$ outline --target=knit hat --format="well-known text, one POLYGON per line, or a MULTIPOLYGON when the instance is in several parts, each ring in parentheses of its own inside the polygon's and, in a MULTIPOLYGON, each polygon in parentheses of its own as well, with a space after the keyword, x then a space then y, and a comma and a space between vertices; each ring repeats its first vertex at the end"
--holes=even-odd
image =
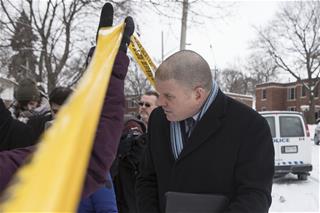
POLYGON ((36 101, 40 100, 40 93, 37 87, 36 82, 29 78, 25 78, 19 82, 19 84, 16 88, 14 92, 14 96, 17 101, 36 101))

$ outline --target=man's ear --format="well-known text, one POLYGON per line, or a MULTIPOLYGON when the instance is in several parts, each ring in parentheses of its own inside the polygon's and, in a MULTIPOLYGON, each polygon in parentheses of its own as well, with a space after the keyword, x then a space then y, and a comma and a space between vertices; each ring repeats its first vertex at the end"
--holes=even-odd
POLYGON ((197 101, 202 100, 205 98, 206 92, 202 87, 196 87, 195 90, 195 97, 197 101))

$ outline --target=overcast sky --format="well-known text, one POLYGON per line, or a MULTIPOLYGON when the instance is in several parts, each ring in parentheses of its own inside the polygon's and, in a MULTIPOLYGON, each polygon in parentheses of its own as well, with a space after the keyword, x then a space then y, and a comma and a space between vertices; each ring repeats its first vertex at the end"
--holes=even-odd
MULTIPOLYGON (((279 6, 279 1, 236 1, 231 11, 232 15, 226 17, 222 20, 206 20, 204 24, 200 25, 189 24, 187 34, 187 43, 191 44, 186 49, 191 49, 201 54, 209 63, 212 68, 216 67, 221 69, 235 65, 244 60, 249 51, 250 43, 256 36, 253 26, 263 26, 269 22, 274 16, 279 6)), ((161 31, 163 31, 164 37, 164 53, 166 57, 174 52, 179 50, 180 30, 180 22, 172 20, 170 24, 163 22, 155 16, 148 17, 148 22, 144 23, 140 26, 141 35, 141 39, 146 48, 154 58, 161 59, 161 31)), ((212 9, 208 8, 209 14, 216 12, 212 9)), ((226 3, 230 3, 230 1, 223 1, 226 3)))

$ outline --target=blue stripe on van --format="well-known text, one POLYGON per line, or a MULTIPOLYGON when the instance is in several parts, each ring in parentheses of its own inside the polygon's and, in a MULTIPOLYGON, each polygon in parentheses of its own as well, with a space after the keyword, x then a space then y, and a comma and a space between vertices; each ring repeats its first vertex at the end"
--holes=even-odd
POLYGON ((304 162, 302 161, 289 161, 287 162, 277 162, 276 164, 277 166, 286 165, 295 165, 304 164, 304 162))

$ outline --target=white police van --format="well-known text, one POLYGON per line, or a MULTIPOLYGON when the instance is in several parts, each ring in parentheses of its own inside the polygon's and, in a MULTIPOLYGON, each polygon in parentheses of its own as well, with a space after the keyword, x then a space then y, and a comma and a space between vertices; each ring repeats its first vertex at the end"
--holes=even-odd
POLYGON ((311 158, 311 143, 308 128, 304 121, 302 113, 289 111, 262 111, 261 114, 267 121, 270 127, 271 133, 273 138, 275 153, 275 176, 284 175, 290 173, 296 174, 299 180, 307 180, 309 173, 312 169, 311 158))

